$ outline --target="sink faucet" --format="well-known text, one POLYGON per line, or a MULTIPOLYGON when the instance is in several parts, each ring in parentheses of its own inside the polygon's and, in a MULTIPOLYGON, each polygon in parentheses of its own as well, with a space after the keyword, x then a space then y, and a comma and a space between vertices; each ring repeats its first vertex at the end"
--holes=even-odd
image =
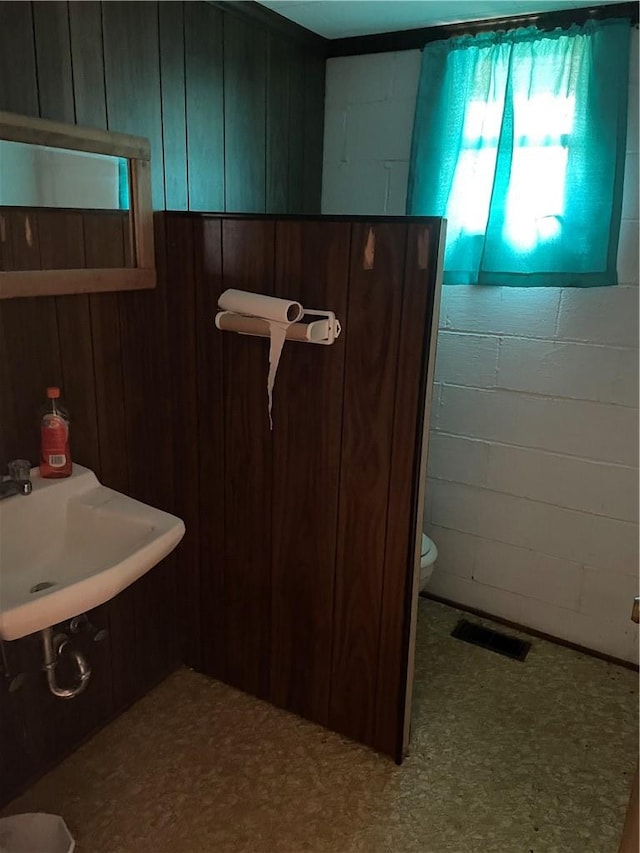
POLYGON ((30 461, 20 459, 11 461, 8 465, 9 475, 0 481, 0 500, 18 494, 29 495, 32 490, 32 484, 30 480, 30 461))

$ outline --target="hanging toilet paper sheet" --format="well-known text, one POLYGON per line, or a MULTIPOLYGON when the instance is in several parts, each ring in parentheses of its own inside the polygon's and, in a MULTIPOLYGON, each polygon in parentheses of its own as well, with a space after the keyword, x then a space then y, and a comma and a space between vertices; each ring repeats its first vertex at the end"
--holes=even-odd
POLYGON ((228 289, 222 293, 218 301, 218 305, 221 311, 233 313, 248 317, 258 318, 268 323, 270 340, 269 361, 269 369, 267 382, 268 410, 269 414, 270 428, 273 429, 272 413, 273 391, 278 367, 288 327, 303 316, 303 307, 299 302, 233 289, 228 289))

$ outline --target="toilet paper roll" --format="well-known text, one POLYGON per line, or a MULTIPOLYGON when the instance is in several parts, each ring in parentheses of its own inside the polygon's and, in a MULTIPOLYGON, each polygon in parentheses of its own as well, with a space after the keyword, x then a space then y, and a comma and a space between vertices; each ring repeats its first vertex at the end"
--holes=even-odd
POLYGON ((268 320, 282 322, 289 324, 298 320, 303 315, 303 307, 299 302, 233 289, 227 289, 219 297, 218 304, 221 310, 268 320))
POLYGON ((278 366, 287 331, 290 325, 300 318, 304 312, 302 306, 299 302, 233 289, 228 289, 221 294, 218 301, 218 307, 224 311, 264 320, 268 323, 270 340, 269 359, 269 369, 267 381, 268 411, 269 415, 270 429, 273 429, 272 411, 273 393, 278 366))

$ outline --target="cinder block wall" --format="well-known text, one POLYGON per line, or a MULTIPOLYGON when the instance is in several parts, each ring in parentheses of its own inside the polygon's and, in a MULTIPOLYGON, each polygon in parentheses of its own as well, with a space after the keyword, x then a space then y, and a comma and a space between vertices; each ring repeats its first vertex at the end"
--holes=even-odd
MULTIPOLYGON (((554 288, 445 287, 443 294, 434 398, 425 528, 439 546, 440 558, 430 588, 433 593, 627 660, 638 661, 637 628, 629 618, 638 575, 638 31, 633 30, 624 206, 618 261, 620 286, 594 289, 554 288)), ((323 213, 404 214, 410 143, 420 61, 419 51, 330 59, 327 66, 323 191, 323 213)))

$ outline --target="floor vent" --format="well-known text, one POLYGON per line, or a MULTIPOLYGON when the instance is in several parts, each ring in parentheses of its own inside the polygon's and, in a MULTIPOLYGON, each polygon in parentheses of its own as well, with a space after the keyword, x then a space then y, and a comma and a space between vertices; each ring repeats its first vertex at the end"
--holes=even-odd
POLYGON ((451 633, 451 636, 519 661, 524 661, 531 647, 530 643, 471 622, 465 619, 461 619, 451 633))

